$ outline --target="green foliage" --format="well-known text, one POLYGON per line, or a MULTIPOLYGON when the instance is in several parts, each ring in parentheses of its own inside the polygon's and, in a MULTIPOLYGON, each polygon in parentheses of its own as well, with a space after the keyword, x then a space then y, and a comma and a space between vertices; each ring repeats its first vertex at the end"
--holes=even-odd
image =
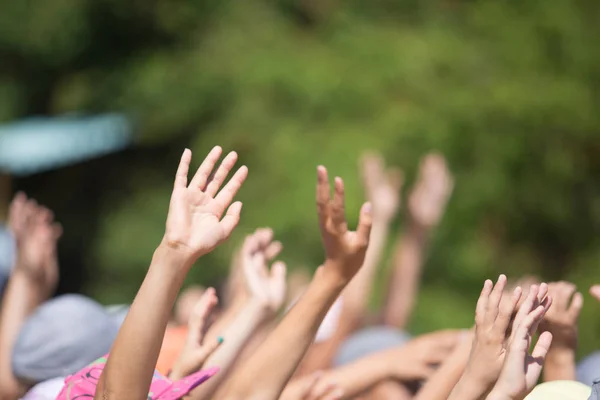
MULTIPOLYGON (((189 1, 42 0, 10 3, 0 16, 0 51, 4 63, 0 80, 0 118, 7 120, 34 113, 126 111, 138 122, 139 147, 171 144, 172 151, 160 163, 136 164, 120 175, 128 187, 127 196, 106 196, 90 265, 98 270, 96 279, 88 283, 89 291, 104 300, 126 301, 132 297, 162 232, 175 161, 184 144, 193 147, 196 162, 216 143, 238 151, 251 172, 241 197, 244 203, 243 221, 232 243, 197 266, 191 279, 213 284, 226 273, 233 245, 247 232, 259 226, 272 226, 285 245, 284 257, 292 266, 317 265, 322 256, 314 216, 315 165, 322 162, 348 182, 348 216, 354 223, 362 196, 355 162, 365 148, 381 149, 389 163, 403 167, 411 181, 421 156, 435 148, 445 154, 455 175, 456 187, 448 212, 433 241, 413 329, 420 331, 471 322, 475 300, 483 279, 504 272, 513 278, 530 272, 549 279, 574 279, 583 291, 600 277, 596 266, 600 217, 599 98, 600 58, 595 41, 600 33, 597 3, 567 0, 428 2, 385 0, 348 2, 297 0, 228 2, 203 0, 189 1)), ((588 297, 582 331, 582 352, 599 346, 596 324, 599 307, 588 297)))

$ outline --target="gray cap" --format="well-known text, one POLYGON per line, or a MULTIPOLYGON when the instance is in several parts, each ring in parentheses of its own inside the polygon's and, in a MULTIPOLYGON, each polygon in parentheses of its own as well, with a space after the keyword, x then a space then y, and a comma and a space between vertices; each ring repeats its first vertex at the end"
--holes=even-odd
POLYGON ((392 327, 384 326, 375 326, 359 331, 344 341, 340 347, 334 359, 334 366, 345 365, 370 354, 391 348, 403 345, 412 338, 405 332, 392 327))
POLYGON ((4 226, 0 224, 0 297, 4 287, 10 276, 16 257, 16 243, 10 231, 4 226))
POLYGON ((578 363, 576 373, 577 377, 577 381, 585 384, 591 386, 600 379, 600 351, 596 351, 588 356, 578 363))
POLYGON ((41 305, 26 321, 21 330, 13 350, 12 361, 13 372, 17 378, 29 383, 35 383, 58 377, 68 376, 78 371, 90 363, 108 353, 117 334, 122 320, 121 315, 108 313, 103 306, 93 300, 81 295, 70 294, 57 297, 41 305))

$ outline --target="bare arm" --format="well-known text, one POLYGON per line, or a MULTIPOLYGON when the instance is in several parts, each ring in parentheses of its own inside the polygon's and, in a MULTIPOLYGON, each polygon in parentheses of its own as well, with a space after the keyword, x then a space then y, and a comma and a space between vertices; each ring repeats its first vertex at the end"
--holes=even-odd
POLYGON ((58 225, 52 223, 52 215, 50 211, 37 205, 34 201, 28 200, 22 195, 18 195, 11 206, 11 222, 15 225, 13 229, 18 245, 16 264, 5 291, 0 318, 0 398, 9 400, 20 398, 28 388, 13 375, 11 362, 12 350, 22 326, 26 319, 40 304, 46 300, 54 289, 58 278, 58 265, 56 259, 56 243, 62 231, 58 225))
POLYGON ((321 369, 329 368, 340 344, 353 332, 360 327, 366 316, 374 280, 378 270, 388 237, 391 222, 396 215, 400 202, 400 191, 402 183, 402 172, 397 169, 384 170, 384 160, 379 154, 367 154, 362 158, 361 167, 363 185, 368 201, 372 204, 373 224, 364 264, 342 293, 343 303, 342 311, 335 331, 331 338, 323 342, 314 344, 308 352, 299 369, 298 375, 308 374, 321 369))
POLYGON ((415 400, 447 400, 450 394, 462 375, 467 364, 471 347, 471 337, 465 339, 457 346, 453 352, 441 365, 426 382, 416 395, 415 400))
POLYGON ((410 319, 418 292, 427 241, 430 232, 439 222, 445 210, 446 205, 453 188, 453 181, 443 156, 436 154, 428 154, 421 163, 418 180, 409 197, 408 205, 409 219, 408 229, 397 244, 393 260, 393 270, 384 311, 384 322, 388 325, 404 328, 410 319))
POLYGON ((95 400, 147 399, 154 370, 167 324, 178 292, 189 269, 199 257, 211 251, 219 244, 228 238, 239 221, 241 203, 230 204, 247 176, 247 168, 241 167, 223 189, 217 193, 238 157, 233 151, 222 161, 211 182, 207 181, 221 154, 221 147, 215 147, 206 158, 189 184, 187 179, 191 155, 189 149, 183 153, 177 173, 171 199, 164 238, 155 253, 147 274, 119 332, 99 381, 95 395, 95 400))
POLYGON ((253 355, 249 358, 231 378, 217 399, 243 399, 274 400, 278 398, 297 367, 314 337, 321 322, 329 309, 344 288, 359 269, 364 261, 371 223, 370 208, 367 204, 362 207, 358 230, 354 232, 348 231, 345 219, 343 181, 339 178, 335 178, 335 196, 330 201, 330 186, 325 167, 318 167, 317 201, 320 225, 327 256, 325 265, 318 269, 313 280, 305 293, 253 355))

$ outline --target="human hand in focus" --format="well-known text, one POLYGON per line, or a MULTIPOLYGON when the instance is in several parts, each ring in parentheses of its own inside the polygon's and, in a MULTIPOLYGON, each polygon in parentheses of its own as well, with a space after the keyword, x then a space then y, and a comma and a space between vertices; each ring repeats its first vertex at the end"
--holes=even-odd
POLYGON ((444 212, 448 200, 453 190, 453 179, 443 156, 439 154, 433 153, 427 155, 421 162, 418 180, 409 197, 408 206, 409 211, 412 218, 416 223, 424 227, 430 228, 438 224, 444 212))
POLYGON ((35 200, 29 199, 24 194, 19 193, 12 202, 9 211, 9 222, 11 231, 15 237, 17 244, 17 257, 16 270, 24 272, 38 287, 39 291, 49 297, 55 289, 59 278, 59 270, 57 256, 57 243, 62 234, 62 228, 60 224, 54 222, 54 217, 52 212, 43 206, 39 206, 35 200))
POLYGON ((319 223, 326 256, 326 269, 337 276, 344 283, 348 283, 357 272, 363 264, 368 244, 372 224, 371 207, 370 203, 364 203, 361 209, 357 231, 349 231, 345 216, 345 204, 344 184, 341 178, 336 177, 334 181, 334 194, 332 199, 330 194, 331 190, 327 170, 322 165, 317 168, 318 176, 316 195, 319 223))
POLYGON ((550 294, 541 302, 535 294, 530 293, 519 309, 513 325, 513 334, 510 341, 502 370, 497 382, 487 400, 522 400, 532 391, 539 379, 546 356, 552 343, 552 334, 546 331, 541 334, 530 355, 529 351, 534 335, 542 319, 552 304, 552 298, 550 294))
POLYGON ((583 306, 583 298, 582 294, 576 291, 576 286, 569 282, 561 281, 549 283, 549 294, 552 298, 552 305, 545 314, 540 325, 541 330, 550 332, 553 338, 552 345, 552 349, 565 349, 575 351, 577 347, 578 335, 578 321, 579 315, 583 306))
MULTIPOLYGON (((507 280, 504 275, 500 275, 495 286, 490 280, 486 280, 476 306, 475 331, 471 353, 463 377, 468 378, 472 385, 476 384, 485 393, 490 389, 500 374, 506 353, 506 347, 511 319, 523 292, 520 287, 516 287, 509 299, 502 301, 507 280)), ((538 287, 534 287, 536 295, 538 287)))
POLYGON ((401 346, 388 350, 391 375, 392 378, 402 381, 411 381, 427 379, 444 360, 448 357, 459 342, 463 334, 462 330, 442 330, 418 336, 401 346))
POLYGON ((247 236, 242 247, 241 254, 241 261, 248 293, 250 297, 257 300, 271 312, 275 313, 281 308, 284 302, 286 293, 286 267, 284 263, 280 261, 276 261, 269 270, 268 263, 278 255, 282 249, 281 243, 273 240, 273 231, 268 228, 257 229, 253 234, 247 236))
POLYGON ((188 324, 188 334, 185 345, 178 357, 169 375, 172 380, 178 380, 201 369, 203 365, 208 358, 219 346, 222 342, 221 337, 209 343, 204 343, 204 337, 210 315, 218 302, 215 290, 208 287, 192 311, 188 324))
POLYGON ((183 154, 177 171, 169 208, 163 244, 169 249, 174 251, 181 256, 184 264, 189 267, 201 256, 208 253, 230 236, 239 221, 242 203, 232 201, 246 179, 248 171, 245 166, 240 167, 226 185, 219 191, 237 160, 237 154, 233 151, 225 157, 211 178, 214 168, 222 153, 221 147, 216 146, 209 153, 188 185, 188 175, 192 154, 190 150, 186 149, 183 154))
POLYGON ((372 204, 372 213, 375 220, 391 221, 395 216, 400 206, 400 193, 403 181, 403 175, 401 170, 397 168, 390 168, 386 172, 383 157, 377 153, 366 153, 361 160, 361 172, 363 184, 368 201, 372 204))
POLYGON ((337 400, 343 398, 343 390, 334 382, 330 381, 324 373, 320 371, 318 371, 310 375, 292 380, 286 387, 279 399, 280 400, 337 400))

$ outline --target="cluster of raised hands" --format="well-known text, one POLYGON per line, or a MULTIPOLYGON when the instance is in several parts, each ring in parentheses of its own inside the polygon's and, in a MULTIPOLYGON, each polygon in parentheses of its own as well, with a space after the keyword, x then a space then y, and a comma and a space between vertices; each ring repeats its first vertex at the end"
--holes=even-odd
MULTIPOLYGON (((222 148, 213 148, 190 179, 191 150, 184 151, 177 170, 163 238, 153 256, 148 272, 129 310, 93 389, 69 381, 57 399, 70 400, 79 389, 81 396, 98 400, 173 399, 179 398, 229 400, 281 400, 387 399, 516 400, 525 398, 537 385, 543 370, 545 381, 575 380, 575 354, 577 346, 577 323, 584 297, 568 282, 545 283, 525 280, 510 285, 502 274, 495 283, 486 280, 475 308, 475 325, 471 329, 438 331, 413 338, 402 345, 375 352, 342 366, 332 362, 343 341, 366 324, 368 299, 390 225, 399 210, 403 177, 399 169, 386 169, 382 158, 375 154, 365 155, 361 167, 367 200, 360 209, 357 229, 351 230, 346 219, 344 181, 339 177, 330 179, 326 167, 317 166, 316 203, 325 259, 312 278, 289 277, 284 263, 276 260, 283 248, 270 228, 260 228, 246 237, 235 257, 226 289, 218 299, 216 290, 208 287, 185 315, 188 333, 183 349, 169 371, 163 371, 172 382, 187 382, 199 371, 209 371, 203 381, 176 396, 155 393, 156 365, 178 295, 191 268, 203 268, 201 259, 230 237, 241 219, 242 203, 234 200, 249 172, 244 165, 233 172, 238 156, 232 151, 221 160, 222 148), (334 317, 330 311, 338 303, 341 310, 331 330, 323 340, 315 341, 318 332, 334 317), (293 288, 289 278, 298 278, 302 283, 293 288)), ((383 312, 373 317, 378 324, 402 330, 410 319, 430 230, 440 222, 454 183, 442 156, 434 154, 424 157, 419 178, 407 200, 408 224, 393 254, 394 266, 383 312)), ((19 194, 11 210, 11 228, 21 248, 16 270, 36 286, 22 284, 48 296, 57 283, 56 244, 62 231, 49 211, 19 194)), ((16 332, 5 332, 11 317, 3 310, 0 340, 0 369, 9 367, 10 358, 1 356, 2 349, 9 349, 16 332)), ((14 378, 0 371, 0 399, 13 400, 2 387, 15 386, 14 378)), ((600 299, 600 288, 593 287, 590 292, 600 299)))

